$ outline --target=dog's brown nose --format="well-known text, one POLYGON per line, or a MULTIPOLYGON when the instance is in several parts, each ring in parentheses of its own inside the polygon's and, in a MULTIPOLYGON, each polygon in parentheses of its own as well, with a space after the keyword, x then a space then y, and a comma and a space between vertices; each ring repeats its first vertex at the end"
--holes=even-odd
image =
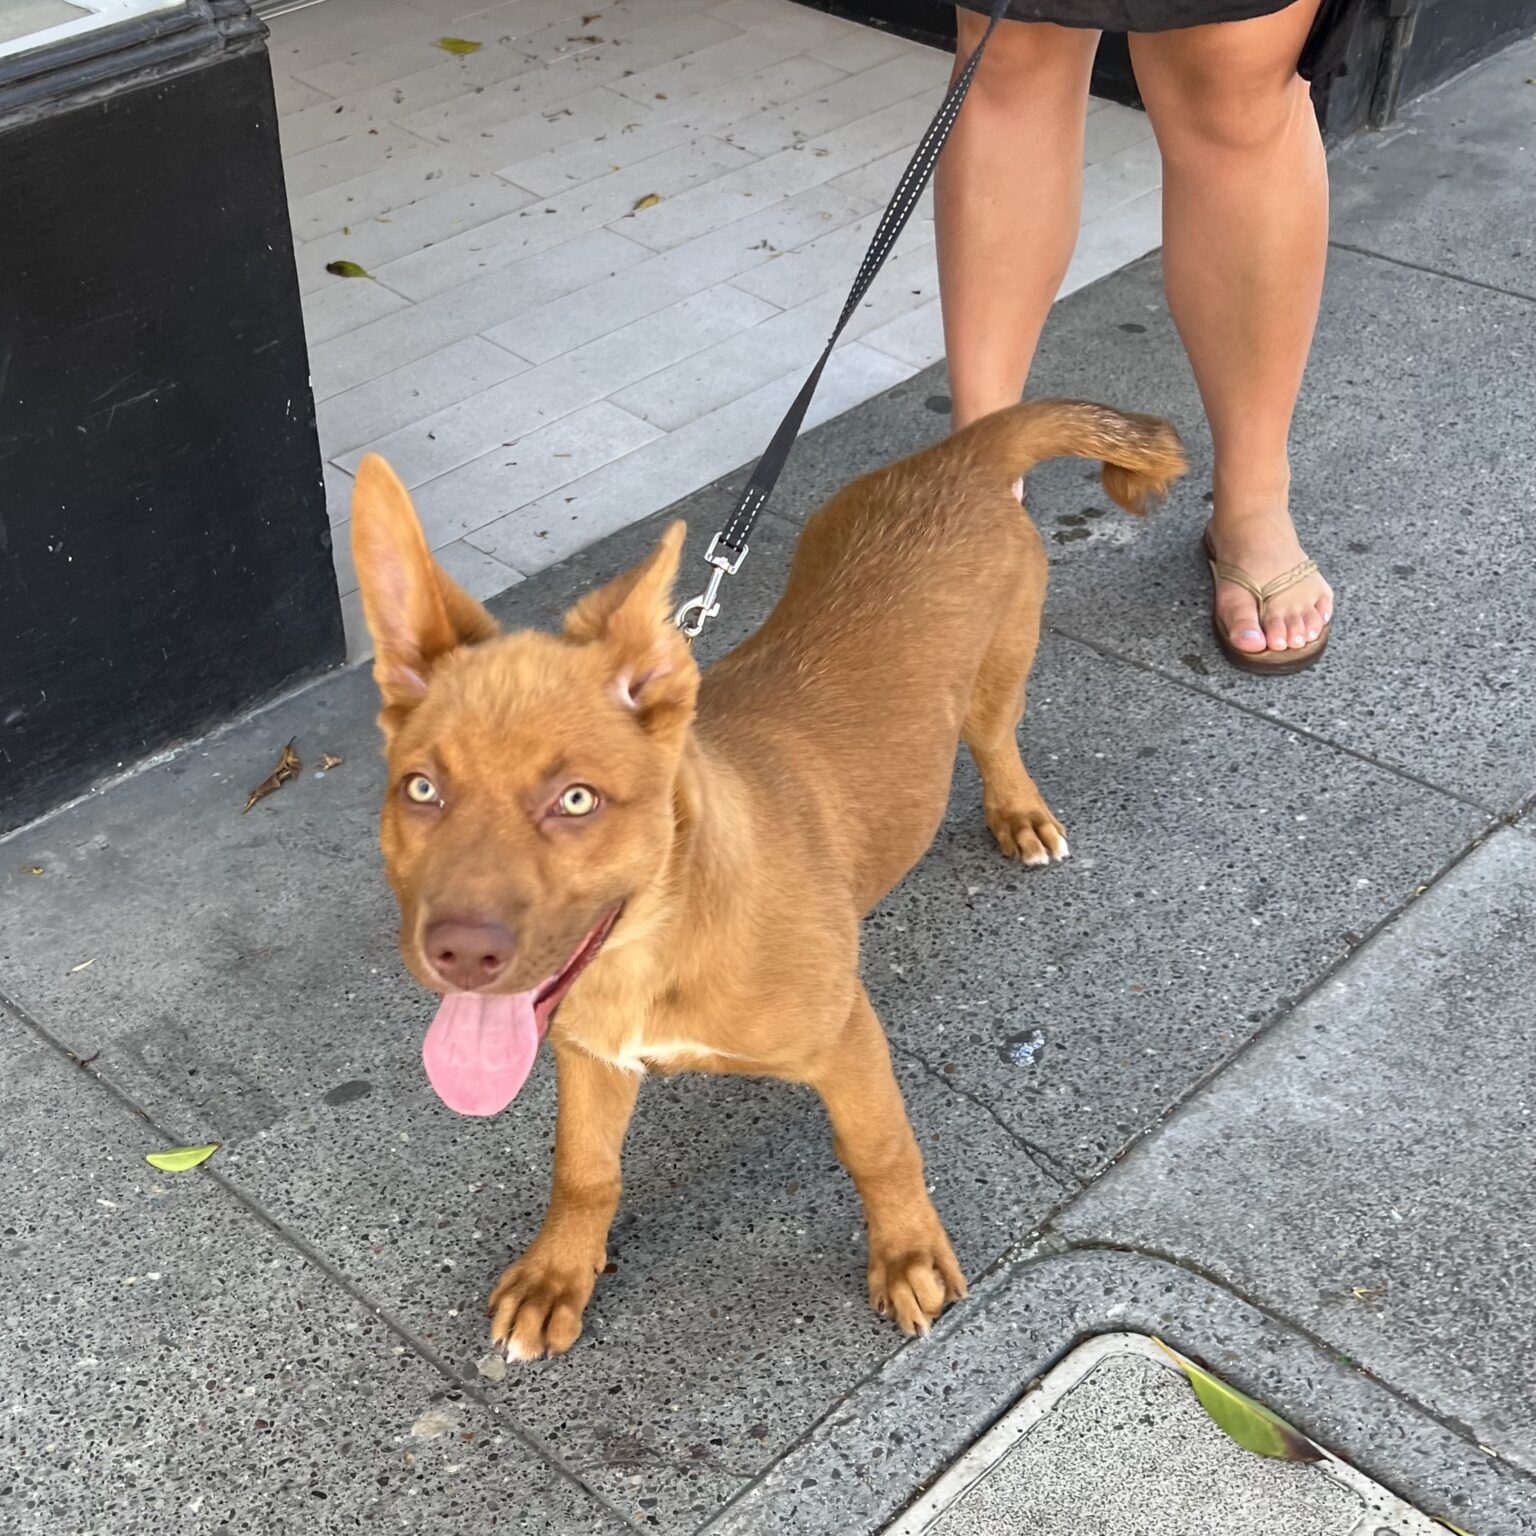
POLYGON ((506 970, 514 955, 516 942, 512 933, 499 924, 442 919, 431 924, 425 932, 425 949, 428 962, 450 989, 457 991, 473 991, 492 984, 506 970))

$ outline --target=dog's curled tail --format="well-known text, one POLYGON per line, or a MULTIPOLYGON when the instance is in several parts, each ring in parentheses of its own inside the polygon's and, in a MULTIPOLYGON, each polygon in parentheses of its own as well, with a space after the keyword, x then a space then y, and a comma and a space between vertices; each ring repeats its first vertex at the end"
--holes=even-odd
POLYGON ((1143 515, 1153 501, 1161 501, 1188 465, 1179 436, 1170 422, 1154 416, 1123 412, 1091 402, 1059 400, 1027 401, 987 416, 961 431, 952 441, 968 450, 973 461, 995 467, 1010 479, 1023 475, 1039 463, 1054 457, 1069 456, 1103 460, 1104 487, 1116 503, 1133 514, 1143 515))

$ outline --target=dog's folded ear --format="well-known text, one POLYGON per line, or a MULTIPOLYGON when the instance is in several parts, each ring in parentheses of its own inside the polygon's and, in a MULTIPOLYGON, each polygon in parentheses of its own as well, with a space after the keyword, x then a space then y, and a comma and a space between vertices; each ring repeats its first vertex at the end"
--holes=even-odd
POLYGON ((366 623, 375 646, 374 674, 386 710, 410 708, 424 696, 432 664, 447 651, 496 636, 498 627, 483 607, 460 589, 432 558, 408 492, 385 460, 370 454, 359 465, 353 494, 352 545, 366 623))
POLYGON ((651 730, 678 729, 692 720, 700 676, 689 645, 673 621, 673 593, 686 526, 680 520, 670 525, 651 554, 641 563, 585 597, 566 615, 563 628, 567 638, 578 643, 601 645, 611 655, 614 684, 624 705, 634 710, 642 725, 651 730))

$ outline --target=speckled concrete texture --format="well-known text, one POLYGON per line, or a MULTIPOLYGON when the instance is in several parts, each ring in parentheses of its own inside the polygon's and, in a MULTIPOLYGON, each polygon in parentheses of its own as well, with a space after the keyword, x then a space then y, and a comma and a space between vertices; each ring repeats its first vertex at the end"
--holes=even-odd
POLYGON ((529 1534, 553 1530, 604 1536, 623 1524, 526 1443, 519 1428, 430 1364, 382 1317, 357 1301, 204 1172, 164 1174, 142 1160, 165 1145, 162 1134, 92 1080, 93 1066, 72 1065, 8 1013, 0 1012, 0 1445, 0 1530, 33 1532, 186 1533, 492 1530, 529 1534))
POLYGON ((797 1536, 804 1532, 878 1532, 1076 1343, 1099 1334, 1128 1331, 1158 1336, 1240 1389, 1275 1408, 1295 1426, 1418 1507, 1485 1536, 1532 1536, 1536 1531, 1536 1483, 1315 1340, 1306 1339, 1266 1310, 1172 1262, 1131 1251, 1084 1247, 1065 1253, 1033 1252, 1002 1266, 976 1287, 971 1304, 946 1315, 927 1342, 900 1352, 848 1398, 830 1407, 815 1429, 708 1527, 710 1536, 797 1536))
POLYGON ((1536 1287, 1536 1235, 1528 1219, 1536 1118, 1536 1065, 1530 1048, 1536 1024, 1536 844, 1509 830, 1479 848, 1067 1213, 1059 1230, 1072 1239, 1144 1245, 1179 1254, 1272 1305, 1528 1471, 1536 1472, 1536 1336, 1529 1300, 1536 1287))
MULTIPOLYGON (((1156 255, 1055 306, 1030 380, 1030 395, 1087 398, 1167 416, 1178 427, 1190 452, 1190 473, 1143 523, 1129 518, 1106 498, 1095 467, 1067 459, 1042 466, 1031 475, 1026 500, 1052 557, 1046 626, 1255 714, 1267 716, 1504 813, 1536 791, 1536 622, 1528 574, 1536 560, 1536 419, 1528 381, 1536 374, 1536 310, 1531 301, 1338 248, 1331 256, 1319 330, 1293 430, 1293 502, 1304 542, 1336 589, 1339 615, 1331 650, 1313 670, 1284 680, 1246 676, 1225 665, 1209 628, 1210 582, 1198 541, 1209 510, 1211 451, 1195 385, 1164 303, 1156 255)), ((934 369, 857 412, 858 425, 822 427, 805 441, 799 477, 774 502, 781 515, 808 516, 836 477, 834 449, 848 439, 854 466, 875 467, 896 443, 906 452, 943 435, 947 400, 943 369, 934 369)), ((1394 142, 1375 150, 1384 161, 1401 148, 1394 142)))
POLYGON ((1079 1178, 1090 1178, 1195 1081, 1223 1061, 1409 897, 1425 871, 1457 853, 1487 824, 1481 813, 1344 754, 1058 638, 1043 647, 1022 738, 1025 760, 1071 837, 1072 859, 1046 872, 1001 865, 981 817, 978 784, 968 763, 958 772, 951 814, 921 870, 888 899, 866 924, 865 969, 874 999, 897 1045, 994 1109, 1005 1124, 1079 1178))
POLYGON ((1334 157, 1331 168, 1333 238, 1374 253, 1536 298, 1536 136, 1532 134, 1531 78, 1536 77, 1536 40, 1511 47, 1426 98, 1407 104, 1396 122, 1383 134, 1363 134, 1334 157))

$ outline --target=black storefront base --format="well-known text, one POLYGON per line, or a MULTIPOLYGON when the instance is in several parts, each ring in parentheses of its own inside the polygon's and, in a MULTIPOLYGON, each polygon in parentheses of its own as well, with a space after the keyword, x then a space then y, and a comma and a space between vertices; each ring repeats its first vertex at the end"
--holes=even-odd
POLYGON ((51 52, 0 61, 0 832, 86 790, 98 780, 343 659, 343 640, 263 27, 236 0, 196 0, 183 9, 108 29, 51 52))

